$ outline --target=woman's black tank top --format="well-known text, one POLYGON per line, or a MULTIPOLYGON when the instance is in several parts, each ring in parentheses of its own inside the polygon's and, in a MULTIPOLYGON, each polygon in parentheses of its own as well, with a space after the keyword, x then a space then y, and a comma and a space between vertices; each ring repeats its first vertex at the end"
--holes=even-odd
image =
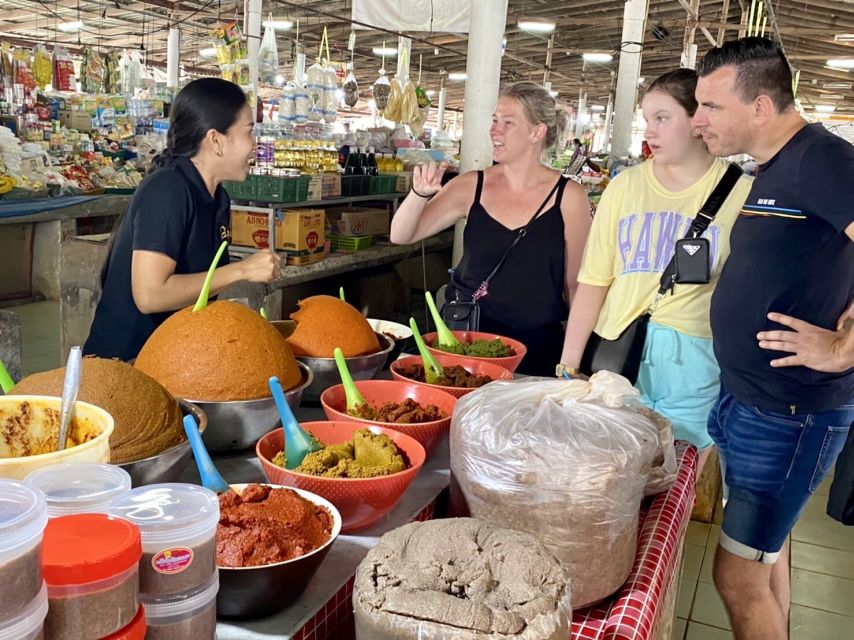
MULTIPOLYGON (((565 271, 564 222, 560 207, 567 179, 561 176, 553 205, 538 216, 529 226, 526 234, 509 254, 506 261, 490 282, 487 296, 480 300, 481 315, 518 330, 529 330, 565 320, 568 310, 564 297, 565 271)), ((469 211, 463 238, 463 257, 452 279, 469 291, 474 291, 497 264, 518 233, 518 229, 509 229, 488 214, 480 201, 484 178, 483 172, 479 170, 474 201, 469 211)), ((449 287, 450 298, 456 291, 452 283, 449 287)), ((532 207, 525 215, 532 216, 534 211, 532 207)))

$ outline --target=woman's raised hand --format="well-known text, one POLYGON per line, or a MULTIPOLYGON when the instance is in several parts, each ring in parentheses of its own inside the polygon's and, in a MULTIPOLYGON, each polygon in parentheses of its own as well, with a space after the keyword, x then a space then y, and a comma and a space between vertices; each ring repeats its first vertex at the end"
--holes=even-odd
POLYGON ((413 172, 413 189, 417 194, 425 197, 433 195, 442 189, 442 177, 449 165, 445 160, 438 164, 431 162, 425 165, 415 165, 413 172))

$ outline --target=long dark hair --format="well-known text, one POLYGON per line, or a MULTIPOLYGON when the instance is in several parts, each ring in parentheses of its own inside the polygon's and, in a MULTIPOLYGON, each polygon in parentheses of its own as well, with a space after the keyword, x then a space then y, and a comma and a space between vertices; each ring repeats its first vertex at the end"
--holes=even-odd
POLYGON ((242 109, 247 105, 246 96, 239 86, 225 80, 213 77, 197 79, 187 84, 177 95, 172 104, 166 149, 153 159, 149 173, 167 165, 175 158, 181 156, 192 157, 196 154, 208 131, 212 129, 224 134, 233 125, 242 109))
MULTIPOLYGON (((208 131, 213 129, 223 134, 235 123, 241 110, 247 105, 246 94, 235 84, 221 79, 209 77, 195 80, 187 84, 177 95, 172 104, 166 148, 154 158, 147 173, 151 173, 162 167, 169 165, 175 158, 183 156, 192 157, 196 155, 208 131)), ((107 256, 101 270, 101 285, 105 282, 110 259, 116 238, 122 226, 127 213, 127 209, 119 217, 114 226, 108 244, 107 256)))

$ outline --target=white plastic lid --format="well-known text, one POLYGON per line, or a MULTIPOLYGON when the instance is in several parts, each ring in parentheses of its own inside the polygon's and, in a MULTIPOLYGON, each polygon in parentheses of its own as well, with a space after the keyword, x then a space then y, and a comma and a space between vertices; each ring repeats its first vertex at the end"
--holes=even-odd
POLYGON ((43 491, 46 497, 48 516, 52 518, 67 515, 85 513, 106 513, 111 501, 129 492, 131 488, 131 477, 123 468, 108 464, 86 463, 64 463, 36 470, 27 476, 24 482, 43 491))
POLYGON ((7 552, 41 537, 47 522, 47 511, 45 497, 42 491, 13 480, 0 479, 0 559, 7 552))
POLYGON ((18 640, 33 637, 42 626, 48 612, 49 605, 47 586, 43 583, 41 589, 36 597, 15 617, 0 623, 0 640, 18 640))
POLYGON ((126 519, 139 527, 143 546, 147 543, 162 543, 173 544, 199 537, 205 534, 214 535, 219 518, 219 502, 216 493, 198 485, 175 483, 165 483, 139 487, 116 499, 110 505, 108 511, 110 515, 126 519))
POLYGON ((152 625, 156 624, 160 620, 162 624, 167 623, 165 619, 186 618, 204 609, 214 601, 217 595, 219 588, 218 570, 215 570, 207 582, 198 588, 179 595, 155 598, 139 593, 139 600, 145 611, 146 620, 152 625))

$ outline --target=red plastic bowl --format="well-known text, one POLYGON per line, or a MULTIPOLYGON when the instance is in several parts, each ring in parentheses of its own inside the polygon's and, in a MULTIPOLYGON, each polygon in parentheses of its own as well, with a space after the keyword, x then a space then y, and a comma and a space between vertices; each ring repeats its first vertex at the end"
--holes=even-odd
POLYGON ((351 439, 356 430, 366 428, 374 433, 387 435, 405 455, 411 466, 406 470, 386 476, 360 479, 320 477, 285 469, 272 463, 272 459, 283 449, 283 431, 280 427, 264 435, 256 444, 256 452, 265 475, 270 483, 304 489, 325 498, 337 508, 342 518, 342 533, 348 533, 368 528, 384 517, 397 503, 424 463, 426 456, 424 448, 413 438, 401 432, 377 426, 367 426, 361 423, 336 421, 301 422, 303 428, 324 444, 336 444, 351 439))
POLYGON ((376 406, 388 402, 401 402, 409 398, 422 405, 433 404, 448 416, 440 420, 414 424, 391 423, 366 420, 348 415, 346 411, 346 397, 342 383, 329 388, 322 393, 320 400, 327 418, 333 421, 349 421, 365 424, 375 424, 409 435, 422 444, 427 454, 431 453, 443 436, 449 431, 452 414, 457 398, 439 389, 411 381, 389 380, 367 380, 354 382, 367 402, 376 406))
MULTIPOLYGON (((434 357, 440 365, 445 366, 457 365, 462 367, 471 374, 488 376, 493 380, 511 380, 514 376, 508 369, 483 359, 474 359, 450 354, 434 353, 434 357)), ((414 365, 423 363, 421 356, 409 356, 395 361, 390 368, 393 379, 444 391, 459 398, 475 390, 475 388, 462 388, 428 384, 416 381, 403 375, 402 371, 414 365)))
POLYGON ((502 366, 512 373, 516 370, 527 352, 527 347, 521 342, 501 335, 483 332, 453 331, 453 333, 461 343, 467 344, 477 340, 492 340, 499 339, 514 350, 514 355, 503 357, 480 357, 455 354, 440 350, 433 347, 438 337, 437 333, 427 333, 423 337, 429 351, 435 354, 444 355, 459 359, 489 362, 502 366))

